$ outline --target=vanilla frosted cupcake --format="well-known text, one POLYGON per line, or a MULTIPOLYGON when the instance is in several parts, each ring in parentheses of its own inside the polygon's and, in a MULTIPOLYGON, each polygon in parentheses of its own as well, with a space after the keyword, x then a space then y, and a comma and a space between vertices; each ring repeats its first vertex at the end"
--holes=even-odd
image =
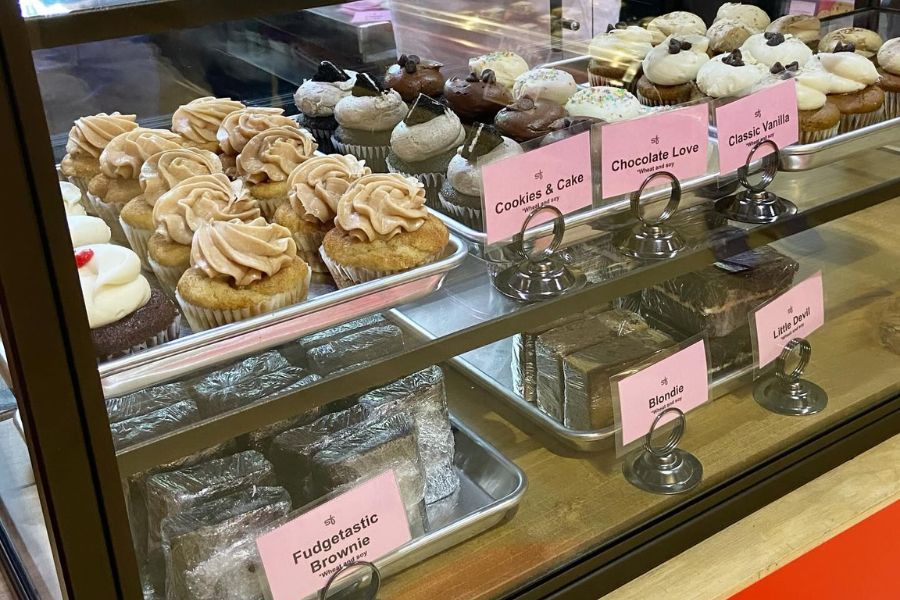
POLYGON ((391 135, 391 150, 387 157, 386 163, 390 172, 414 176, 422 182, 425 188, 426 200, 429 205, 436 208, 439 204, 438 193, 444 181, 448 164, 465 138, 465 132, 461 122, 454 112, 443 104, 425 95, 420 95, 402 122, 395 127, 391 135))
POLYGON ((144 163, 139 174, 139 181, 142 193, 127 203, 123 208, 120 215, 120 223, 129 244, 139 257, 146 268, 150 268, 148 260, 148 242, 154 231, 156 226, 153 220, 153 208, 160 197, 180 182, 197 175, 222 173, 222 166, 220 160, 214 153, 196 148, 177 148, 152 155, 144 163))
POLYGON ((218 141, 217 133, 224 119, 230 114, 246 107, 241 102, 225 98, 219 98, 209 96, 199 98, 179 107, 172 116, 172 131, 180 135, 185 141, 185 146, 194 147, 213 152, 221 151, 218 141))
POLYGON ((885 100, 884 107, 886 119, 900 117, 900 38, 895 38, 886 42, 879 51, 877 57, 880 77, 879 86, 885 93, 885 100))
POLYGON ((630 26, 624 29, 613 28, 594 37, 589 46, 590 62, 588 68, 590 86, 609 86, 622 87, 634 93, 641 73, 641 62, 652 49, 653 34, 642 27, 630 26))
POLYGON ((491 70, 496 78, 496 82, 507 89, 512 90, 516 78, 529 69, 527 62, 519 55, 510 51, 498 51, 469 59, 469 68, 479 79, 485 70, 491 70))
POLYGON ((244 147, 236 161, 238 175, 244 180, 246 192, 258 203, 264 217, 271 219, 279 205, 287 202, 289 187, 287 181, 288 176, 293 169, 313 156, 317 148, 315 140, 309 132, 293 126, 271 128, 257 134, 244 147))
POLYGON ((746 23, 741 21, 730 19, 721 19, 714 22, 709 28, 706 35, 709 39, 710 46, 709 50, 712 55, 718 55, 723 53, 727 53, 740 48, 750 36, 760 33, 762 31, 746 23))
POLYGON ((138 127, 135 115, 125 115, 115 112, 111 114, 102 113, 77 119, 70 130, 66 146, 66 153, 60 164, 60 171, 71 183, 79 187, 83 192, 87 192, 90 180, 100 173, 100 155, 114 137, 138 127))
POLYGON ((819 53, 834 52, 839 52, 842 48, 859 54, 869 59, 874 59, 883 44, 883 40, 877 32, 859 27, 847 27, 828 32, 821 40, 818 47, 819 53), (852 48, 847 47, 852 44, 852 48))
POLYGON ((290 230, 297 245, 299 254, 309 265, 314 272, 326 273, 327 269, 319 256, 319 249, 326 233, 332 228, 340 198, 354 182, 364 175, 371 174, 371 170, 361 161, 350 155, 331 155, 313 157, 295 168, 288 178, 289 202, 279 206, 272 221, 290 230))
POLYGON ((574 78, 568 73, 559 69, 547 68, 540 68, 527 71, 516 78, 512 90, 515 98, 521 98, 526 96, 533 99, 545 99, 561 105, 565 104, 578 88, 574 78))
POLYGON ((728 53, 719 55, 702 65, 697 75, 697 85, 700 91, 707 96, 714 99, 735 98, 744 96, 751 92, 755 86, 769 75, 769 71, 762 65, 758 63, 746 62, 740 50, 735 50, 728 53))
POLYGON ((793 36, 806 44, 811 50, 816 51, 820 40, 821 22, 817 17, 808 15, 788 15, 779 18, 771 22, 766 28, 766 32, 780 33, 786 36, 793 36))
POLYGON ((644 59, 642 63, 644 73, 637 84, 637 96, 641 103, 648 106, 659 106, 674 105, 690 101, 696 96, 695 79, 701 66, 709 61, 708 51, 708 38, 696 35, 686 35, 681 37, 671 36, 655 47, 644 59))
POLYGON ((645 109, 634 95, 621 88, 604 86, 598 86, 577 91, 565 105, 566 110, 571 117, 588 117, 599 121, 614 122, 635 118, 645 113, 645 109))
POLYGON ((165 291, 173 293, 180 277, 190 264, 190 249, 194 234, 205 222, 233 220, 251 221, 261 216, 257 203, 248 195, 237 197, 231 183, 223 173, 201 175, 189 178, 176 185, 157 201, 153 209, 153 218, 157 229, 148 242, 149 263, 165 291))
POLYGON ((85 215, 86 211, 84 205, 84 195, 79 187, 69 182, 59 181, 60 192, 63 202, 66 215, 85 215))
POLYGON ((329 61, 322 61, 312 77, 301 84, 294 95, 294 103, 300 111, 298 119, 299 124, 313 134, 322 152, 332 152, 331 137, 338 125, 334 117, 334 110, 338 101, 350 94, 356 80, 356 72, 339 68, 329 61))
POLYGON ((200 331, 250 318, 301 302, 307 297, 311 272, 306 263, 298 256, 295 242, 287 229, 260 218, 247 223, 239 221, 217 221, 206 223, 195 233, 190 252, 190 267, 179 280, 176 297, 192 329, 200 331))
POLYGON ((786 66, 776 63, 770 70, 770 74, 756 85, 758 90, 788 79, 794 79, 797 98, 799 125, 799 140, 801 144, 813 143, 830 138, 838 133, 841 114, 836 105, 827 101, 828 83, 829 77, 822 69, 800 68, 795 62, 786 66))
POLYGON ((704 21, 696 14, 684 11, 675 11, 652 19, 647 25, 647 29, 652 35, 654 45, 660 45, 667 41, 667 37, 674 36, 679 39, 692 35, 706 36, 707 28, 704 21))
POLYGON ((876 85, 880 76, 873 63, 862 55, 849 51, 834 53, 822 53, 815 56, 804 69, 812 72, 807 77, 822 76, 823 72, 826 78, 828 101, 839 109, 842 114, 838 133, 846 133, 882 120, 885 95, 882 89, 876 85))
POLYGON ((111 232, 109 228, 101 218, 84 215, 71 215, 67 217, 67 223, 73 247, 77 249, 82 246, 93 244, 102 244, 109 243, 111 238, 111 232))
POLYGON ((812 52, 804 42, 797 38, 773 32, 764 32, 750 36, 740 49, 746 61, 756 61, 770 68, 777 63, 785 65, 795 62, 802 66, 811 58, 812 52))
POLYGON ((216 134, 220 149, 221 159, 225 173, 234 179, 237 175, 236 170, 236 159, 245 146, 256 134, 274 127, 296 127, 297 123, 289 117, 283 115, 283 110, 279 108, 263 107, 248 107, 228 114, 223 120, 216 134))
POLYGON ((340 288, 390 275, 432 262, 440 257, 449 241, 448 231, 439 219, 429 214, 425 206, 425 193, 422 184, 416 179, 398 174, 371 174, 358 179, 339 200, 334 229, 326 234, 320 250, 320 255, 340 288))

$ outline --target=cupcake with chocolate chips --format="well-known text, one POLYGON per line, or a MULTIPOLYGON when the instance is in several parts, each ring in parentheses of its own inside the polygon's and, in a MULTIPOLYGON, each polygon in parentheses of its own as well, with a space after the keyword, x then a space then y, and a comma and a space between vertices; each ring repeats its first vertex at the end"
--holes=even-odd
POLYGON ((397 91, 406 103, 414 103, 420 93, 438 99, 442 94, 444 85, 444 78, 440 71, 442 64, 431 60, 421 58, 413 54, 408 55, 404 54, 398 58, 396 63, 388 68, 384 79, 385 87, 397 91))
POLYGON ((395 127, 391 136, 391 150, 387 158, 388 171, 415 177, 421 181, 425 188, 427 204, 435 208, 439 205, 438 194, 445 178, 448 164, 465 138, 465 131, 459 119, 452 110, 441 103, 427 96, 420 94, 404 120, 395 127))
POLYGON ((796 62, 803 66, 812 56, 812 52, 804 42, 797 38, 774 32, 764 32, 750 36, 740 48, 746 61, 753 61, 758 62, 770 69, 776 62, 784 65, 796 62))
POLYGON ((566 109, 554 102, 546 100, 535 100, 526 96, 518 99, 512 104, 501 110, 494 119, 494 125, 502 134, 511 138, 520 143, 539 138, 559 129, 562 125, 562 121, 567 115, 566 109))
POLYGON ((750 93, 758 83, 768 76, 768 72, 765 66, 758 63, 750 63, 745 61, 741 51, 737 49, 728 53, 719 55, 702 65, 698 72, 696 82, 700 91, 708 97, 717 100, 742 97, 750 93))
POLYGON ((799 141, 802 145, 817 142, 833 137, 838 131, 841 114, 836 105, 827 101, 828 79, 822 71, 811 72, 794 62, 787 65, 777 63, 770 68, 768 75, 757 84, 756 89, 760 89, 787 79, 794 79, 797 98, 799 126, 799 141))
POLYGON ((396 90, 385 90, 368 74, 358 74, 351 95, 340 99, 335 108, 335 118, 339 126, 332 136, 332 144, 336 151, 342 154, 351 154, 365 160, 367 165, 375 172, 387 172, 386 158, 390 150, 391 135, 395 126, 402 121, 408 111, 408 107, 396 90))
POLYGON ((841 51, 834 49, 840 44, 846 48, 848 44, 852 44, 854 52, 871 60, 876 58, 878 52, 883 44, 883 40, 877 32, 868 29, 856 27, 847 27, 831 31, 822 38, 818 47, 820 53, 841 51))
POLYGON ((625 88, 634 94, 637 82, 641 74, 641 62, 652 49, 653 34, 642 27, 632 26, 617 28, 610 25, 607 31, 594 37, 589 46, 590 62, 588 68, 590 86, 612 86, 625 88))
POLYGON ((300 125, 312 133, 319 145, 319 149, 326 154, 333 151, 330 139, 338 125, 334 117, 335 105, 343 98, 351 94, 357 75, 355 71, 343 70, 328 61, 321 61, 313 77, 303 82, 294 94, 294 102, 300 112, 297 118, 300 125))
POLYGON ((878 71, 870 60, 854 52, 853 45, 849 43, 849 47, 839 52, 818 54, 810 62, 808 66, 812 69, 822 68, 827 76, 828 87, 827 96, 829 102, 837 107, 841 114, 839 133, 846 133, 878 122, 882 119, 885 96, 884 92, 877 84, 880 78, 878 71))
POLYGON ((445 101, 464 123, 483 122, 491 122, 501 109, 513 102, 512 94, 508 89, 498 84, 495 73, 490 69, 485 69, 479 77, 473 72, 466 78, 453 77, 444 84, 443 93, 445 101))
POLYGON ((682 37, 669 36, 664 42, 653 48, 644 59, 642 63, 644 73, 637 84, 637 96, 641 103, 647 106, 671 106, 691 101, 697 94, 695 80, 700 69, 709 59, 707 52, 708 48, 708 38, 695 35, 687 35, 682 37))

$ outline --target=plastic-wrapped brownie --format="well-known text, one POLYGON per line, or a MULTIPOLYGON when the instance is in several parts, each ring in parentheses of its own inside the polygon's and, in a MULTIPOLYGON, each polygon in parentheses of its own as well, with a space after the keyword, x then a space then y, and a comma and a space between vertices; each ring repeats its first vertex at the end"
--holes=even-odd
POLYGON ((256 545, 256 539, 267 527, 257 532, 255 536, 249 536, 236 542, 228 547, 218 551, 208 559, 200 562, 184 573, 184 584, 192 600, 265 600, 265 594, 260 583, 259 574, 263 568, 256 545))
POLYGON ((282 349, 282 354, 292 363, 300 367, 309 368, 309 364, 307 360, 307 354, 309 350, 340 339, 348 334, 377 326, 390 325, 389 321, 379 314, 375 314, 356 319, 322 331, 302 337, 297 342, 282 349))
POLYGON ((425 500, 428 505, 452 494, 459 488, 459 478, 454 465, 455 443, 449 417, 443 373, 440 367, 433 366, 371 391, 360 397, 359 403, 373 414, 406 414, 411 416, 416 427, 419 452, 425 474, 425 500))
POLYGON ((106 406, 110 423, 116 423, 147 414, 159 410, 183 400, 190 399, 189 388, 181 382, 177 382, 146 388, 123 396, 107 399, 106 406))
MULTIPOLYGON (((207 593, 195 587, 197 570, 212 561, 219 564, 244 565, 240 559, 230 560, 227 555, 234 550, 237 543, 248 538, 253 538, 268 525, 287 515, 290 509, 290 499, 286 491, 279 487, 255 487, 245 490, 203 503, 163 520, 161 528, 166 567, 166 596, 168 600, 196 600, 207 593), (189 574, 196 574, 189 585, 189 574)), ((258 581, 258 575, 248 568, 241 572, 231 571, 228 577, 240 577, 244 589, 253 587, 253 580, 258 581)))
POLYGON ((404 343, 402 331, 398 326, 389 324, 356 331, 335 340, 310 349, 307 353, 308 364, 312 370, 322 375, 326 375, 389 355, 402 351, 404 347, 404 343))
POLYGON ((197 404, 191 400, 183 400, 144 414, 110 424, 110 428, 115 448, 118 450, 159 436, 176 430, 199 421, 201 417, 197 404))

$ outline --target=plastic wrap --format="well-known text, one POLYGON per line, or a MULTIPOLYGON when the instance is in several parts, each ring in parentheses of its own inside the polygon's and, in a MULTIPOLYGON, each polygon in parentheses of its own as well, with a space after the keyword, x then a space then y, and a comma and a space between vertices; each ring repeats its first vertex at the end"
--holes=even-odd
POLYGON ((881 343, 890 350, 895 353, 900 354, 900 296, 891 299, 883 315, 879 330, 881 343))
POLYGON ((335 341, 349 334, 375 326, 381 326, 390 324, 381 314, 367 316, 300 338, 297 342, 282 349, 282 353, 293 363, 299 366, 308 367, 307 352, 315 347, 335 341))
POLYGON ((116 423, 157 411, 180 401, 190 399, 189 388, 181 382, 176 382, 143 389, 127 395, 106 400, 106 407, 110 423, 116 423))
POLYGON ((563 358, 565 384, 564 407, 564 425, 577 430, 595 430, 612 426, 614 422, 610 383, 610 378, 632 365, 675 343, 673 339, 664 333, 650 329, 633 332, 625 336, 609 336, 601 343, 570 354, 563 358))
POLYGON ((459 488, 459 478, 454 465, 455 442, 450 423, 442 369, 436 365, 410 375, 381 388, 375 389, 360 397, 359 402, 372 414, 406 414, 412 417, 417 431, 418 448, 426 478, 425 499, 427 505, 453 494, 459 488))
POLYGON ((249 357, 206 375, 194 384, 194 394, 202 416, 207 418, 277 395, 283 394, 303 387, 312 383, 318 379, 303 368, 293 366, 277 351, 273 350, 261 354, 249 357))
POLYGON ((137 443, 151 439, 199 421, 201 417, 197 404, 191 400, 183 400, 154 411, 138 416, 111 424, 110 428, 115 448, 119 450, 137 443))
POLYGON ((643 310, 689 335, 704 333, 711 337, 723 337, 747 325, 750 311, 790 288, 799 266, 797 262, 769 247, 762 247, 736 255, 694 272, 667 281, 644 291, 642 297, 643 310))
POLYGON ((211 561, 222 565, 234 563, 221 557, 239 541, 253 538, 268 524, 287 515, 290 509, 290 500, 286 491, 279 487, 255 487, 203 503, 163 520, 161 528, 166 568, 166 596, 168 600, 195 600, 207 592, 195 588, 197 580, 196 570, 211 561), (194 583, 189 585, 186 574, 195 573, 194 583))
POLYGON ((311 370, 322 375, 327 375, 343 369, 402 351, 404 347, 402 330, 395 325, 388 324, 367 328, 350 333, 326 343, 312 348, 307 353, 307 363, 311 370))
POLYGON ((634 332, 649 329, 646 321, 636 313, 620 309, 614 309, 577 320, 539 334, 535 343, 537 404, 543 411, 562 423, 564 419, 564 383, 563 360, 565 356, 597 344, 611 337, 628 335, 634 332))
POLYGON ((254 539, 263 532, 259 531, 254 536, 250 536, 216 552, 209 558, 199 563, 184 573, 184 582, 190 598, 194 600, 264 600, 265 596, 260 581, 260 573, 263 568, 254 539))
MULTIPOLYGON (((263 427, 248 434, 248 443, 251 448, 261 453, 266 454, 274 438, 281 433, 293 428, 309 424, 321 417, 324 411, 324 407, 319 406, 308 410, 295 417, 274 423, 263 427)), ((322 379, 317 375, 312 374, 306 378, 310 384, 322 379)))
MULTIPOLYGON (((709 356, 709 372, 713 378, 751 365, 753 361, 753 354, 752 341, 749 324, 721 337, 707 337, 707 345, 709 356)), ((676 329, 670 324, 653 314, 644 312, 645 317, 652 327, 669 334, 677 343, 698 335, 698 333, 687 333, 676 329)))
POLYGON ((270 486, 276 483, 274 470, 270 462, 256 451, 246 451, 240 453, 172 471, 152 475, 145 481, 148 513, 148 548, 151 553, 159 546, 161 540, 160 525, 164 518, 177 514, 204 502, 256 486, 270 486))

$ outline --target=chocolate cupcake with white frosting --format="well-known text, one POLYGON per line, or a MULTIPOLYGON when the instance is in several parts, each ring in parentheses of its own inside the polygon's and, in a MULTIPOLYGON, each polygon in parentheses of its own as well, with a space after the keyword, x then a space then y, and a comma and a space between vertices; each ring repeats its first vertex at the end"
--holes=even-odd
POLYGON ((777 62, 770 70, 770 75, 759 83, 757 87, 764 87, 788 79, 794 79, 798 106, 799 138, 801 144, 808 144, 831 138, 838 133, 841 114, 836 105, 827 101, 828 78, 801 68, 796 62, 784 66, 777 62))
POLYGON ((817 54, 804 68, 809 70, 808 78, 825 76, 827 83, 827 91, 828 101, 839 109, 841 116, 839 133, 846 133, 878 122, 882 119, 885 96, 883 91, 877 84, 880 77, 878 71, 870 60, 854 52, 852 44, 841 52, 817 54))
POLYGON ((314 136, 322 152, 329 153, 333 150, 331 144, 331 136, 338 126, 333 114, 336 104, 343 98, 351 94, 357 75, 354 71, 340 69, 328 61, 322 61, 312 77, 301 84, 294 95, 294 103, 301 112, 297 117, 298 123, 314 136))
POLYGON ((647 106, 667 106, 680 104, 693 100, 697 94, 695 80, 700 68, 708 61, 708 38, 697 35, 685 35, 680 37, 671 35, 661 44, 655 47, 644 59, 642 64, 644 73, 637 84, 637 96, 641 103, 647 106))
POLYGON ((442 64, 435 61, 421 58, 417 55, 412 54, 408 55, 402 54, 398 58, 396 63, 388 68, 384 79, 385 87, 397 91, 406 103, 414 103, 420 93, 438 99, 442 94, 444 85, 444 78, 440 71, 442 64))

